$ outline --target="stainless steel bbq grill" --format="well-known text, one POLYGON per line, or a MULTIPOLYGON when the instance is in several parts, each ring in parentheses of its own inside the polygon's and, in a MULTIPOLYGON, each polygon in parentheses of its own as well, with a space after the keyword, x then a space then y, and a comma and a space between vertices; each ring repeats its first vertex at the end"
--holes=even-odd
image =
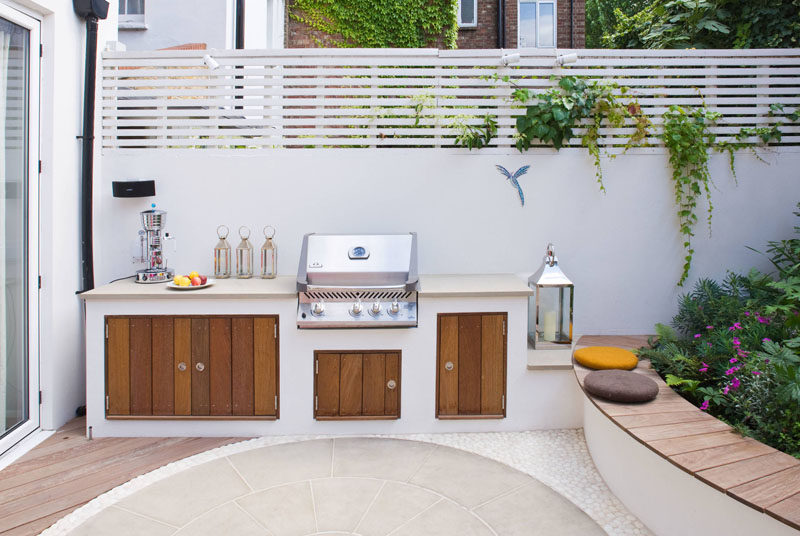
POLYGON ((297 277, 298 303, 297 324, 299 328, 417 327, 417 293, 419 286, 417 267, 417 246, 416 233, 360 235, 311 234, 304 236, 297 277))

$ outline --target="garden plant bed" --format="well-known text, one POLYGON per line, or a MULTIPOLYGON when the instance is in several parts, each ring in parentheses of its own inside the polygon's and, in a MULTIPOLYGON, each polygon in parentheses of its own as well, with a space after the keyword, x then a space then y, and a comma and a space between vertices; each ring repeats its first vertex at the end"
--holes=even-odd
MULTIPOLYGON (((595 407, 620 428, 643 445, 685 472, 758 511, 763 512, 796 529, 800 529, 800 460, 750 438, 743 437, 726 424, 700 410, 666 385, 647 360, 642 360, 634 372, 646 375, 656 381, 660 392, 654 401, 642 404, 621 404, 597 398, 584 391, 595 407)), ((642 345, 643 339, 634 337, 582 337, 576 348, 592 345, 616 346, 631 349, 642 345)), ((575 375, 583 390, 583 379, 591 370, 574 362, 575 375)))

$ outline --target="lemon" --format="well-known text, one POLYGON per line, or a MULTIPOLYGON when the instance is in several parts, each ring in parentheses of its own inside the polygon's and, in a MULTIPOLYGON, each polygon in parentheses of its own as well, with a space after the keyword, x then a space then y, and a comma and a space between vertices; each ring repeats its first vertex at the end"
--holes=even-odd
POLYGON ((190 280, 195 277, 199 277, 199 273, 195 271, 192 271, 188 276, 189 280, 190 280))

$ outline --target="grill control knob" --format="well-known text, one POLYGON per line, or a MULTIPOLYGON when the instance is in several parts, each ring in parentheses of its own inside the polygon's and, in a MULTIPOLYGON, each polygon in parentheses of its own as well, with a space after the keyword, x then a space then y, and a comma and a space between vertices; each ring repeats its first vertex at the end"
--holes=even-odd
POLYGON ((352 305, 351 311, 353 315, 358 315, 362 313, 363 307, 361 301, 359 300, 352 305))
POLYGON ((389 308, 389 313, 395 315, 399 312, 400 308, 399 304, 397 300, 394 300, 391 304, 389 308))
POLYGON ((325 309, 325 307, 323 301, 318 301, 320 302, 315 302, 312 307, 312 314, 316 315, 318 316, 323 314, 325 309))
POLYGON ((381 309, 381 305, 379 301, 375 301, 372 305, 370 312, 374 315, 376 315, 380 313, 381 309))

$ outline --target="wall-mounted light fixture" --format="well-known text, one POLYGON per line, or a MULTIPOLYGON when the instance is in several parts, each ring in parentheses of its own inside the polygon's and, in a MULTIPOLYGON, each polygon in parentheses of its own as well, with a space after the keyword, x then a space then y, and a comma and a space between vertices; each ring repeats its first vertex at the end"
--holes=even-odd
POLYGON ((220 65, 211 55, 207 54, 203 56, 203 61, 207 67, 211 70, 215 70, 215 69, 219 68, 220 65))
POLYGON ((565 64, 576 63, 578 59, 577 53, 570 53, 568 54, 558 55, 556 59, 556 65, 561 66, 565 64))
POLYGON ((521 58, 519 53, 512 53, 510 54, 504 54, 501 58, 501 64, 506 66, 512 63, 519 63, 521 58))

